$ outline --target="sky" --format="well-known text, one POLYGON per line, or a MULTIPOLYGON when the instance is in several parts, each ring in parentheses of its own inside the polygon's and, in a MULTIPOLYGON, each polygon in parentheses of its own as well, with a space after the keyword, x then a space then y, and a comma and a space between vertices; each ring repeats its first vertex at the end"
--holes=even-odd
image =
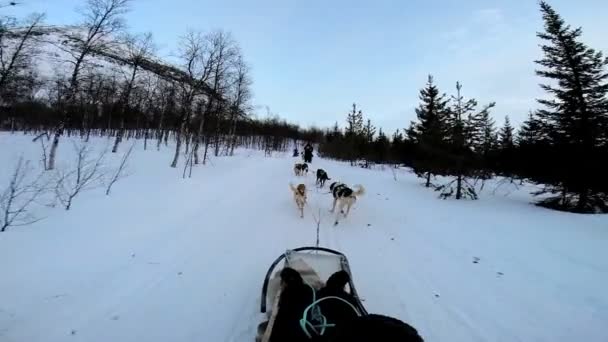
MULTIPOLYGON (((161 56, 173 58, 180 37, 189 30, 209 31, 219 29, 229 31, 239 43, 245 58, 252 68, 254 104, 258 117, 265 117, 268 107, 270 112, 295 123, 327 127, 336 122, 342 125, 354 102, 372 122, 389 133, 407 127, 415 117, 414 109, 418 103, 418 93, 431 73, 441 91, 452 95, 457 81, 463 83, 463 96, 476 98, 480 104, 497 102, 492 114, 499 125, 507 114, 515 124, 522 123, 529 111, 538 107, 534 99, 544 96, 538 85, 542 80, 534 74, 534 60, 541 57, 537 32, 543 29, 537 2, 532 0, 433 0, 367 0, 274 0, 133 0, 126 17, 129 33, 152 32, 161 56)), ((570 25, 583 27, 583 40, 595 49, 608 53, 607 0, 553 0, 549 1, 570 25)), ((22 0, 19 7, 0 9, 4 13, 20 16, 33 12, 46 12, 46 24, 77 24, 81 19, 77 8, 84 6, 86 0, 22 0)))

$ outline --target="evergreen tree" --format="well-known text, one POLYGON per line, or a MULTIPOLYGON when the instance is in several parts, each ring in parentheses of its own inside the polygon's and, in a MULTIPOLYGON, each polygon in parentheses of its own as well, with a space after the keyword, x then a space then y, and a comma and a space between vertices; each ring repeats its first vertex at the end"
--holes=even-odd
POLYGON ((349 158, 351 165, 355 165, 355 160, 361 156, 361 152, 360 150, 363 132, 363 114, 361 110, 357 110, 356 104, 353 103, 352 111, 347 114, 347 125, 345 133, 345 142, 349 154, 349 158))
POLYGON ((451 98, 452 104, 448 119, 449 152, 446 157, 446 161, 451 165, 448 172, 456 178, 443 185, 436 187, 436 190, 441 192, 440 198, 448 198, 454 195, 457 200, 466 197, 473 199, 477 199, 477 194, 475 190, 474 185, 470 180, 475 174, 479 166, 475 154, 476 142, 478 147, 481 140, 480 136, 485 133, 482 123, 485 121, 484 117, 489 116, 489 111, 495 104, 491 103, 483 107, 480 111, 476 111, 478 104, 475 99, 468 99, 467 101, 461 93, 462 86, 458 81, 456 85, 457 94, 451 98))
POLYGON ((542 0, 540 4, 543 16, 545 32, 541 32, 536 35, 543 41, 542 49, 545 57, 535 62, 542 67, 535 73, 551 81, 541 86, 551 98, 537 100, 544 108, 538 111, 539 129, 548 135, 548 139, 555 152, 545 165, 545 170, 551 172, 553 180, 539 194, 549 193, 554 195, 541 201, 541 205, 578 212, 608 211, 608 202, 604 190, 606 169, 604 165, 608 130, 608 74, 606 70, 608 59, 603 57, 602 53, 590 48, 579 40, 582 34, 581 28, 571 28, 550 5, 542 0))
POLYGON ((332 128, 325 134, 325 139, 323 139, 318 149, 319 152, 322 156, 340 159, 348 159, 349 155, 345 143, 344 137, 340 128, 337 121, 332 128))
POLYGON ((499 139, 499 143, 501 150, 512 150, 514 147, 514 130, 511 125, 509 117, 505 115, 505 121, 503 126, 500 130, 498 134, 499 139))
POLYGON ((515 154, 516 152, 514 138, 514 130, 511 125, 509 117, 506 115, 504 124, 498 132, 497 144, 498 143, 495 169, 498 173, 508 177, 512 177, 515 171, 515 165, 516 161, 515 154))
POLYGON ((403 134, 398 129, 392 134, 391 144, 389 152, 389 159, 395 164, 397 164, 404 161, 404 146, 405 146, 403 134))
POLYGON ((545 140, 544 133, 541 127, 541 123, 536 115, 529 113, 527 120, 525 120, 518 131, 516 138, 517 148, 517 158, 514 166, 519 176, 523 178, 533 178, 538 179, 546 167, 538 160, 546 155, 542 152, 545 140))
POLYGON ((490 178, 493 170, 495 169, 496 157, 496 151, 498 147, 498 138, 494 121, 490 115, 489 110, 482 110, 481 112, 470 115, 468 123, 471 136, 471 145, 476 154, 476 166, 479 172, 479 176, 484 179, 490 178))
POLYGON ((368 119, 366 124, 363 128, 362 133, 362 138, 360 142, 359 151, 361 151, 361 155, 365 157, 365 167, 369 169, 369 160, 373 158, 372 153, 373 155, 373 150, 374 136, 376 132, 376 127, 373 126, 370 119, 368 119))
POLYGON ((379 132, 377 137, 373 143, 372 160, 377 163, 383 163, 387 161, 390 147, 390 142, 388 138, 380 128, 379 132))
POLYGON ((347 122, 346 135, 358 135, 362 133, 363 129, 363 114, 361 110, 357 110, 356 104, 353 103, 352 111, 347 114, 347 122))
POLYGON ((471 115, 468 122, 469 128, 471 146, 475 149, 476 152, 486 156, 490 151, 496 147, 497 143, 497 134, 494 121, 490 115, 489 110, 483 110, 475 115, 471 115))
POLYGON ((414 158, 414 170, 418 176, 426 178, 425 186, 430 188, 432 175, 442 173, 445 166, 444 160, 447 136, 447 127, 448 105, 449 99, 446 99, 446 95, 441 93, 437 87, 433 82, 433 77, 429 75, 426 86, 420 90, 419 98, 421 102, 416 111, 418 122, 413 122, 407 132, 408 137, 416 143, 416 152, 414 158))
POLYGON ((368 119, 366 124, 363 129, 363 138, 364 136, 366 142, 371 144, 374 140, 374 136, 376 132, 376 127, 372 124, 370 119, 368 119))
POLYGON ((516 141, 518 146, 529 146, 548 141, 548 135, 544 128, 542 123, 535 114, 529 112, 528 118, 521 126, 517 134, 516 141))

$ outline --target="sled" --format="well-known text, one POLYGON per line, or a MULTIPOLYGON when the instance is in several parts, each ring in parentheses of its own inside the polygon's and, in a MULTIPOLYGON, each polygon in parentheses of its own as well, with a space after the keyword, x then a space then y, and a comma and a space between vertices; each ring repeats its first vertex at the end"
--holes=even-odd
POLYGON ((266 274, 262 288, 260 313, 266 314, 265 321, 258 326, 258 332, 256 338, 256 342, 268 342, 271 334, 274 323, 278 310, 278 302, 281 294, 280 275, 281 270, 286 267, 290 267, 298 271, 302 277, 304 281, 316 289, 320 289, 328 278, 336 272, 343 270, 349 274, 348 291, 354 298, 356 306, 360 313, 366 315, 367 313, 357 293, 353 280, 348 261, 345 255, 337 251, 331 249, 320 247, 302 247, 288 250, 277 258, 271 265, 266 274))

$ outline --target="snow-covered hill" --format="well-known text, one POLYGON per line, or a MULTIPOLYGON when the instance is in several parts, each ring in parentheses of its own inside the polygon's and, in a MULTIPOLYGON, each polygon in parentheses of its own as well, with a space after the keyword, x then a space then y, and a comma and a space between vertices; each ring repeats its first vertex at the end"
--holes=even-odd
MULTIPOLYGON (((326 191, 314 189, 313 175, 296 180, 292 173, 293 158, 286 156, 263 157, 263 152, 240 150, 235 157, 213 159, 210 165, 194 169, 193 179, 181 179, 181 170, 168 168, 172 149, 164 146, 161 152, 143 150, 139 144, 130 163, 130 177, 117 184, 109 198, 98 188, 78 197, 69 213, 59 208, 39 208, 47 218, 35 225, 11 229, 0 236, 0 342, 104 341, 252 341, 261 316, 258 312, 262 280, 269 264, 286 249, 316 243, 316 225, 311 213, 322 209, 320 245, 343 251, 349 258, 357 287, 368 311, 395 316, 414 325, 427 341, 607 341, 608 314, 608 216, 577 215, 552 211, 530 205, 527 189, 515 190, 506 197, 504 187, 494 195, 490 184, 479 201, 437 200, 437 194, 423 188, 413 174, 401 169, 395 178, 390 170, 366 170, 327 160, 313 159, 312 169, 324 168, 333 180, 365 185, 368 193, 358 201, 350 216, 334 228, 329 210, 332 200, 326 191), (287 183, 304 181, 310 189, 310 206, 300 220, 287 183)), ((4 185, 18 154, 38 161, 40 148, 27 136, 0 134, 0 181, 4 185)), ((62 143, 61 163, 68 163, 70 146, 62 143)), ((94 139, 97 148, 103 148, 105 139, 94 139)), ((111 163, 116 163, 121 155, 110 155, 111 163)))

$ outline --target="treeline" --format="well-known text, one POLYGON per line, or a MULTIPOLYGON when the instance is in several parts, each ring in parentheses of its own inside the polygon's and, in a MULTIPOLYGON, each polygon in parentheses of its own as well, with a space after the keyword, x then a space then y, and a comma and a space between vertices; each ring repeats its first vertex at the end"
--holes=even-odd
POLYGON ((294 140, 307 139, 319 140, 320 130, 305 130, 274 117, 259 120, 252 117, 250 69, 235 39, 227 32, 220 30, 209 32, 189 31, 179 38, 176 64, 170 64, 157 56, 152 34, 130 34, 125 31, 124 14, 129 10, 130 0, 91 0, 86 2, 80 25, 59 27, 44 25, 44 14, 35 14, 23 20, 0 15, 0 129, 38 134, 46 133, 51 138, 46 169, 53 170, 58 146, 63 135, 78 135, 87 141, 92 134, 113 138, 112 152, 116 152, 123 140, 131 138, 145 139, 147 149, 149 140, 154 140, 156 148, 171 141, 176 150, 169 165, 176 168, 183 151, 194 164, 205 163, 208 157, 233 153, 235 147, 243 145, 273 150, 287 150, 294 140))
POLYGON ((442 198, 477 198, 478 189, 491 177, 500 176, 516 185, 526 180, 539 184, 541 189, 533 194, 540 196, 537 204, 556 209, 584 213, 608 212, 608 74, 607 70, 608 58, 581 42, 582 29, 568 26, 554 9, 544 1, 540 5, 546 31, 537 34, 545 57, 535 62, 538 66, 536 74, 546 81, 541 86, 548 96, 537 101, 542 108, 532 113, 516 132, 507 116, 499 129, 489 113, 496 104, 492 102, 482 106, 474 99, 464 97, 462 84, 457 83, 453 95, 449 96, 439 90, 431 76, 419 93, 420 103, 416 111, 417 118, 402 134, 398 131, 389 138, 380 129, 377 133, 370 120, 365 121, 362 112, 354 106, 348 114, 344 131, 336 125, 326 132, 325 138, 320 147, 320 152, 328 157, 355 162, 367 167, 371 163, 403 163, 411 167, 424 181, 425 186, 439 191, 442 198))
POLYGON ((375 163, 403 164, 411 167, 424 181, 425 186, 439 191, 442 198, 476 198, 485 180, 498 175, 516 184, 527 180, 541 185, 539 204, 556 209, 580 212, 608 212, 608 166, 608 105, 607 58, 581 42, 582 29, 570 27, 545 1, 540 3, 545 26, 544 32, 538 33, 544 57, 536 62, 538 75, 547 81, 542 86, 548 96, 538 100, 541 108, 531 113, 519 129, 513 128, 507 116, 499 129, 490 115, 495 103, 480 104, 467 96, 459 82, 449 96, 441 91, 430 76, 420 92, 420 103, 416 110, 416 119, 407 129, 389 133, 375 126, 355 104, 348 113, 343 129, 337 123, 330 129, 303 129, 271 115, 261 121, 252 116, 250 71, 237 42, 226 31, 186 32, 179 40, 176 65, 158 58, 152 36, 148 34, 129 34, 124 31, 124 14, 129 8, 130 0, 89 0, 85 6, 81 25, 66 27, 44 26, 44 15, 36 14, 24 20, 0 16, 0 129, 29 132, 51 138, 45 169, 52 170, 60 141, 64 135, 80 135, 85 142, 92 134, 113 138, 113 153, 126 138, 144 139, 146 149, 150 140, 157 150, 163 145, 175 147, 175 152, 168 164, 175 168, 179 163, 204 164, 209 156, 232 155, 237 146, 263 149, 268 153, 288 150, 303 141, 318 142, 320 155, 367 167, 375 163), (52 69, 53 73, 41 74, 41 69, 52 69))
POLYGON ((371 119, 364 119, 363 111, 357 108, 357 104, 353 104, 352 109, 347 115, 345 129, 341 129, 337 122, 331 129, 326 130, 323 140, 319 145, 319 152, 321 156, 335 159, 348 161, 353 165, 358 165, 369 168, 372 163, 387 163, 411 165, 413 149, 414 147, 413 143, 405 138, 403 133, 398 130, 389 137, 384 133, 382 129, 378 129, 372 124, 371 119))

